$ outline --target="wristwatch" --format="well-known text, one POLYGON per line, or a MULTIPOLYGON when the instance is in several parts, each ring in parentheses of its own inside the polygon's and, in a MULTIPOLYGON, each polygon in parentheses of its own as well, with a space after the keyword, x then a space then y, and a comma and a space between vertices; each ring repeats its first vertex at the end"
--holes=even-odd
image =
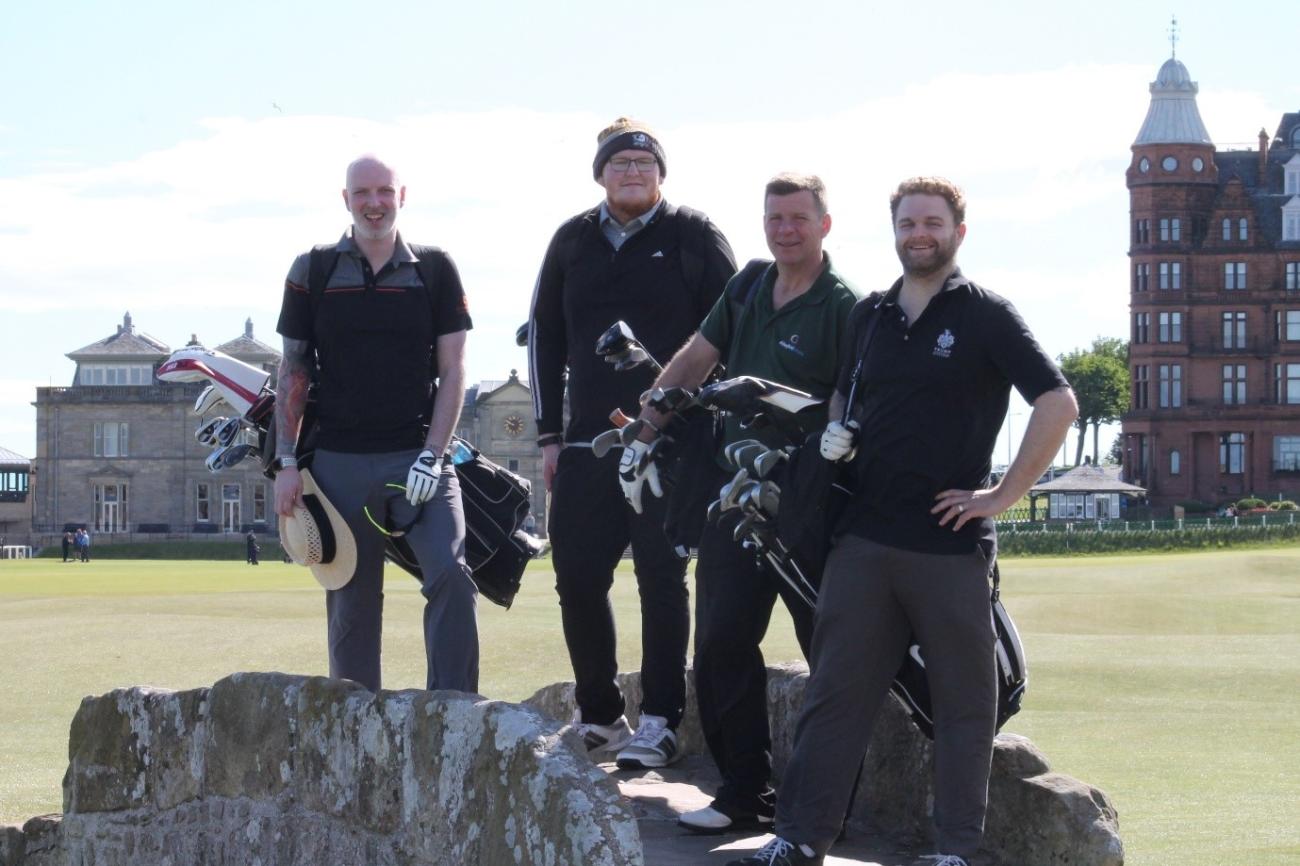
POLYGON ((297 459, 293 456, 278 456, 272 461, 271 468, 277 471, 286 468, 297 468, 297 459))

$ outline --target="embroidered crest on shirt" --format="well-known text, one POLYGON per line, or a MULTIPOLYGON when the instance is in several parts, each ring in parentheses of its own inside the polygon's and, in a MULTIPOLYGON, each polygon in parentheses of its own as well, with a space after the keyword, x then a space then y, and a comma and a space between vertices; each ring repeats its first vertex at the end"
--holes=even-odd
POLYGON ((806 357, 805 353, 799 346, 800 338, 798 334, 792 334, 789 338, 780 340, 779 345, 783 348, 796 354, 801 357, 806 357))
POLYGON ((936 346, 933 351, 934 356, 948 359, 951 355, 951 348, 955 343, 955 337, 949 329, 945 329, 939 336, 936 342, 936 346))

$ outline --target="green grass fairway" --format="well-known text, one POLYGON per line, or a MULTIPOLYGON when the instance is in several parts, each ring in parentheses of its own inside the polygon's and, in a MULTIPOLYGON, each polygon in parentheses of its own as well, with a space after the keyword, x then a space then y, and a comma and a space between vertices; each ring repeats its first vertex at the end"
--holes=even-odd
MULTIPOLYGON (((1057 769, 1105 789, 1117 806, 1130 864, 1276 865, 1300 863, 1300 586, 1300 550, 1004 560, 1004 594, 1030 654, 1031 682, 1025 710, 1007 726, 1034 739, 1057 769)), ((268 561, 257 569, 235 562, 96 561, 87 565, 40 561, 0 561, 0 823, 13 823, 60 808, 68 725, 82 696, 138 683, 180 689, 210 684, 233 670, 277 670, 306 674, 325 673, 323 594, 299 568, 268 561)), ((482 691, 491 697, 516 700, 570 675, 548 563, 533 567, 513 611, 481 605, 482 691)), ((391 689, 423 686, 420 598, 414 580, 393 569, 387 595, 385 685, 391 689)), ((626 566, 615 585, 624 669, 639 663, 640 628, 634 579, 626 566)), ((770 661, 799 658, 788 617, 777 611, 765 648, 770 661)))

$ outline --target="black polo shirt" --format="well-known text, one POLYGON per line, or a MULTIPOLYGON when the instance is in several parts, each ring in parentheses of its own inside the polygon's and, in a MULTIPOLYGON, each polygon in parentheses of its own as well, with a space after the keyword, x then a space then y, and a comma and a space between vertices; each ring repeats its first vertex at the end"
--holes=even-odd
POLYGON ((414 252, 399 236, 392 258, 376 273, 347 233, 337 245, 338 261, 319 298, 313 300, 309 288, 309 252, 297 257, 286 281, 277 330, 283 337, 311 342, 317 362, 318 447, 350 453, 380 453, 421 447, 431 415, 437 369, 436 338, 473 327, 458 272, 448 255, 437 253, 434 285, 427 289, 421 281, 414 252))
MULTIPOLYGON (((981 540, 993 551, 996 535, 992 519, 970 520, 959 533, 938 525, 939 515, 930 514, 937 493, 948 488, 979 490, 988 486, 993 449, 1008 407, 1011 386, 1030 404, 1045 392, 1068 385, 1055 363, 1041 348, 1013 306, 1003 298, 967 280, 958 269, 910 327, 897 301, 902 285, 901 277, 884 297, 860 301, 851 313, 843 358, 857 359, 864 328, 870 316, 881 316, 865 358, 855 400, 854 416, 862 426, 859 453, 851 465, 856 493, 837 529, 886 545, 914 551, 944 554, 969 554, 981 540)), ((856 360, 842 364, 837 390, 847 397, 856 360)))

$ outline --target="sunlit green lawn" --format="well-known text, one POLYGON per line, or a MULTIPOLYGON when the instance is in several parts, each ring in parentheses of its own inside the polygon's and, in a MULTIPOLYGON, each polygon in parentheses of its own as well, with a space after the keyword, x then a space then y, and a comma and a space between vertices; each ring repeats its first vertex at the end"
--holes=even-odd
MULTIPOLYGON (((1021 630, 1030 659, 1031 683, 1025 710, 1007 726, 1034 739, 1058 769, 1106 790, 1118 808, 1129 864, 1292 864, 1300 862, 1300 575, 1300 551, 1266 551, 1004 561, 1004 594, 1021 630)), ((82 696, 138 683, 182 689, 209 684, 233 670, 276 670, 308 674, 325 673, 323 598, 313 581, 297 567, 268 562, 255 569, 241 563, 98 561, 87 565, 38 560, 0 565, 0 824, 60 809, 68 724, 82 696)), ((490 697, 518 700, 569 673, 548 563, 534 566, 512 611, 482 604, 482 691, 490 697)), ((386 688, 419 687, 424 680, 419 597, 414 580, 390 569, 384 667, 386 688)), ((615 592, 624 670, 638 665, 640 636, 634 580, 621 570, 615 592)), ((799 658, 788 619, 778 611, 765 647, 770 661, 799 658)))

